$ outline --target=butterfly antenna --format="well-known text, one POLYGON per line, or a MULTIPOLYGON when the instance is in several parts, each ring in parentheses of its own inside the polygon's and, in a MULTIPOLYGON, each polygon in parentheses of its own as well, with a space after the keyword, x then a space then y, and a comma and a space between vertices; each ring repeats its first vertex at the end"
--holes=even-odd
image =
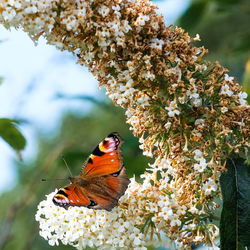
POLYGON ((55 179, 50 179, 42 178, 41 181, 55 181, 68 180, 64 178, 65 179, 57 179, 59 178, 55 179))
POLYGON ((74 177, 73 176, 67 163, 63 155, 62 154, 62 158, 67 168, 70 175, 70 177, 74 177))

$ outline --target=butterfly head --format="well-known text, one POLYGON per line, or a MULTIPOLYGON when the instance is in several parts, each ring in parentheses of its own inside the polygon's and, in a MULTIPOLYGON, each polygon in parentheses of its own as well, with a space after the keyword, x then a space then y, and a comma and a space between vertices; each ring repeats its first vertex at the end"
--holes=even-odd
POLYGON ((75 177, 69 177, 70 182, 75 185, 79 185, 83 187, 86 186, 88 182, 86 180, 79 176, 75 177))

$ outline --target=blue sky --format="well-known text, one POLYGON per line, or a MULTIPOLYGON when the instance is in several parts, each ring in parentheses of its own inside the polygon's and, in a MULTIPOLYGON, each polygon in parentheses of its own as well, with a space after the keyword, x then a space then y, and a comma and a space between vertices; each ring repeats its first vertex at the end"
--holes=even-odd
MULTIPOLYGON (((30 161, 36 157, 36 137, 37 133, 48 134, 56 128, 64 111, 71 110, 84 113, 88 111, 90 107, 89 103, 84 104, 80 101, 60 100, 53 98, 58 92, 70 95, 79 94, 84 94, 102 97, 102 93, 97 88, 98 84, 92 75, 84 68, 76 64, 73 56, 66 52, 62 52, 57 50, 52 46, 47 45, 45 40, 40 39, 37 47, 23 31, 12 30, 10 31, 5 29, 0 25, 0 56, 0 76, 4 77, 4 81, 0 88, 0 117, 4 117, 28 120, 31 123, 25 123, 19 127, 27 139, 27 146, 23 153, 24 161, 30 161)), ((14 161, 18 159, 12 149, 0 139, 0 193, 14 186, 16 181, 16 167, 14 161)), ((168 25, 174 22, 177 17, 184 12, 189 3, 189 0, 162 0, 153 2, 159 7, 158 12, 164 15, 165 20, 168 25)))

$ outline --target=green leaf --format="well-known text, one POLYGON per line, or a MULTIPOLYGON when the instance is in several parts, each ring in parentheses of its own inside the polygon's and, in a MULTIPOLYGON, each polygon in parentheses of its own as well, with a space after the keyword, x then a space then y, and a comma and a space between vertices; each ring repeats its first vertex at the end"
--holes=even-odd
POLYGON ((250 248, 250 181, 250 166, 246 165, 243 159, 237 158, 239 159, 228 159, 226 167, 228 171, 222 174, 220 178, 221 190, 223 198, 223 207, 221 216, 220 227, 220 246, 221 250, 240 249, 246 249, 246 247, 250 248))
POLYGON ((5 118, 1 118, 0 121, 0 137, 7 143, 15 150, 19 151, 23 149, 24 149, 25 145, 26 145, 26 141, 24 137, 21 132, 20 132, 16 126, 18 123, 18 121, 11 119, 5 118))
POLYGON ((0 76, 0 83, 1 85, 3 81, 3 77, 0 76))
POLYGON ((199 23, 201 19, 204 15, 204 13, 208 4, 208 2, 204 1, 199 1, 197 2, 193 2, 189 9, 185 12, 179 20, 179 26, 187 30, 189 30, 199 23))

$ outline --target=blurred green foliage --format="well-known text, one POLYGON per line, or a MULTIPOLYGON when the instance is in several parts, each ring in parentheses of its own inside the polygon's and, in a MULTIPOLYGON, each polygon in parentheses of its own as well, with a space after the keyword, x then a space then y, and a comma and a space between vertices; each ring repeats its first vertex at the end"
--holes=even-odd
POLYGON ((201 38, 201 42, 197 42, 196 45, 199 46, 203 45, 210 51, 206 57, 209 61, 218 61, 224 66, 230 70, 230 75, 236 76, 239 82, 242 83, 245 70, 245 65, 250 56, 250 0, 192 0, 190 6, 182 16, 181 16, 176 24, 185 29, 191 36, 195 36, 198 32, 201 38))

